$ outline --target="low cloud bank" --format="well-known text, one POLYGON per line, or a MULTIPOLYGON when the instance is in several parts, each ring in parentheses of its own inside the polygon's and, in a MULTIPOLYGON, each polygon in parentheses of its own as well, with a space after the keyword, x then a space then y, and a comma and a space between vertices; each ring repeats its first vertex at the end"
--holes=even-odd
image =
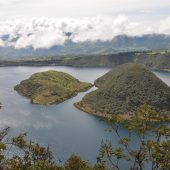
POLYGON ((35 18, 29 21, 19 20, 21 21, 14 21, 10 23, 4 22, 0 22, 0 47, 11 46, 17 49, 31 47, 35 49, 40 48, 49 48, 56 45, 63 45, 69 39, 75 43, 79 42, 94 41, 100 40, 101 41, 108 41, 112 40, 115 36, 123 34, 134 36, 140 36, 144 34, 151 34, 155 33, 162 34, 170 34, 170 17, 164 20, 151 23, 143 22, 137 22, 131 21, 127 16, 121 15, 117 17, 111 17, 107 16, 103 17, 97 17, 76 19, 72 18, 53 19, 45 18, 35 18))

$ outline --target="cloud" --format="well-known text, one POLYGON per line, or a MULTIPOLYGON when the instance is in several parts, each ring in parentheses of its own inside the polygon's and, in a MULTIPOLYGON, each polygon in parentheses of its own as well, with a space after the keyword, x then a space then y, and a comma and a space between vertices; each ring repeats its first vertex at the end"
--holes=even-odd
POLYGON ((170 34, 170 17, 166 18, 165 20, 161 21, 158 31, 159 33, 163 33, 170 34))
POLYGON ((47 31, 40 31, 42 30, 31 33, 31 35, 23 35, 16 41, 15 48, 25 48, 31 46, 36 49, 39 48, 49 48, 55 45, 63 45, 67 38, 67 37, 62 34, 61 32, 57 31, 51 31, 45 30, 47 31))
POLYGON ((0 39, 0 47, 4 47, 5 45, 2 39, 0 39))
POLYGON ((0 22, 0 46, 12 46, 18 49, 21 48, 33 47, 34 49, 41 48, 49 48, 55 45, 63 45, 69 39, 76 43, 78 42, 93 41, 108 41, 112 40, 115 36, 119 35, 124 34, 135 36, 136 35, 140 36, 144 34, 161 33, 166 34, 170 34, 170 17, 166 18, 165 20, 153 22, 133 21, 124 15, 120 15, 116 17, 104 16, 80 18, 59 18, 55 19, 49 18, 36 18, 29 20, 19 20, 8 23, 6 22, 0 22))
POLYGON ((106 15, 112 13, 122 13, 136 11, 147 11, 154 10, 162 8, 162 9, 170 7, 170 1, 168 0, 164 0, 162 3, 162 0, 70 0, 35 0, 0 0, 0 15, 1 19, 6 18, 4 19, 9 18, 8 19, 21 17, 25 18, 45 16, 46 17, 93 17, 97 15, 106 15))

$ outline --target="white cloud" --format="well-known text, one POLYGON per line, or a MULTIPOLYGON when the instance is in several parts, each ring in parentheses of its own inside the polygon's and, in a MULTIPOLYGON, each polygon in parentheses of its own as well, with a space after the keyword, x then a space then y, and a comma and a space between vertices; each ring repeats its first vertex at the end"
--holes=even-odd
POLYGON ((56 19, 44 18, 36 18, 29 20, 19 20, 8 23, 6 22, 0 22, 0 46, 13 46, 16 48, 26 48, 31 46, 35 49, 40 48, 49 48, 55 45, 63 45, 68 38, 64 33, 71 32, 73 33, 69 38, 74 42, 96 41, 98 40, 103 41, 107 41, 111 40, 115 36, 123 34, 132 35, 137 35, 139 36, 145 34, 155 33, 159 33, 170 34, 170 17, 165 19, 165 20, 153 22, 146 22, 140 21, 136 22, 132 21, 126 15, 120 15, 116 17, 106 16, 98 17, 74 18, 60 18, 56 19))
POLYGON ((159 0, 0 0, 0 19, 8 19, 21 17, 25 18, 45 16, 44 17, 90 17, 98 15, 106 15, 112 13, 123 13, 127 11, 151 11, 156 9, 169 8, 170 8, 170 1, 168 0, 163 0, 165 1, 159 0))
POLYGON ((161 21, 161 23, 159 27, 159 32, 161 33, 165 33, 170 34, 170 17, 166 18, 165 20, 161 21))
POLYGON ((63 35, 62 34, 61 32, 57 31, 50 31, 46 30, 44 31, 37 31, 33 33, 35 34, 29 35, 25 35, 25 34, 20 37, 17 41, 15 45, 15 48, 25 48, 31 46, 36 49, 39 48, 49 48, 55 45, 63 45, 66 40, 67 37, 63 35))
POLYGON ((4 47, 5 45, 2 39, 0 39, 0 47, 4 47))
POLYGON ((67 38, 64 33, 67 32, 72 32, 74 33, 70 38, 75 42, 94 41, 99 40, 104 41, 112 39, 115 36, 120 34, 137 35, 141 35, 147 33, 170 33, 169 27, 170 19, 160 22, 159 19, 165 17, 170 14, 167 9, 170 8, 170 0, 94 0, 23 0, 0 0, 0 20, 3 23, 0 23, 0 46, 13 46, 16 48, 25 48, 31 46, 34 48, 48 48, 54 45, 63 45, 67 38), (10 34, 8 41, 1 37, 7 34, 10 34), (115 17, 120 14, 127 14, 131 16, 131 20, 129 17, 122 15, 115 17), (156 23, 152 22, 148 23, 145 21, 152 21, 156 19, 156 23), (55 19, 49 19, 51 18, 57 18, 55 19), (106 17, 99 17, 104 16, 106 17))

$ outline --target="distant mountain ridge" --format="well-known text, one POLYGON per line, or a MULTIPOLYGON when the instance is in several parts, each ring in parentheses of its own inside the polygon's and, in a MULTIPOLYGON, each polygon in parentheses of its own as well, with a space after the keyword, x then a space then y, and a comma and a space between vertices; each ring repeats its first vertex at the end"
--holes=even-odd
MULTIPOLYGON (((170 49, 170 35, 158 34, 149 34, 141 36, 136 36, 120 35, 115 37, 110 41, 98 41, 90 42, 92 41, 80 42, 76 43, 71 41, 69 37, 71 33, 68 33, 64 36, 68 36, 68 40, 62 45, 53 46, 52 48, 46 49, 33 49, 32 47, 19 49, 15 49, 14 47, 0 47, 0 59, 4 59, 13 57, 16 57, 43 56, 74 55, 90 55, 107 54, 111 54, 119 52, 137 51, 142 50, 147 50, 166 49, 170 49)), ((6 41, 8 41, 10 36, 6 35, 2 37, 0 37, 0 38, 6 41)), ((19 34, 18 37, 9 41, 14 42, 19 38, 19 34)))
POLYGON ((123 64, 130 63, 134 63, 143 65, 149 69, 151 70, 170 71, 170 51, 168 50, 155 50, 157 51, 141 52, 143 51, 137 52, 122 52, 113 54, 103 55, 91 55, 67 56, 61 56, 35 57, 31 57, 27 58, 21 57, 16 59, 10 60, 0 60, 0 67, 5 66, 63 66, 84 67, 106 67, 113 68, 116 66, 123 64))

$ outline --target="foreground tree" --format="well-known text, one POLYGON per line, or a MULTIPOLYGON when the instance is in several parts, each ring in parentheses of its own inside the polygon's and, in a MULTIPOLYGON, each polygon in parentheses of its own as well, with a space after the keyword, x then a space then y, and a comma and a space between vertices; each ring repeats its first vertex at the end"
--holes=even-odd
POLYGON ((116 133, 119 139, 119 143, 120 147, 118 148, 113 148, 111 142, 102 142, 100 150, 100 153, 98 157, 98 162, 103 163, 107 163, 113 168, 111 169, 120 170, 121 168, 121 163, 123 159, 128 165, 127 169, 136 170, 143 170, 149 167, 149 169, 154 170, 170 170, 170 135, 169 120, 169 116, 162 114, 158 113, 146 104, 140 107, 134 114, 132 114, 128 120, 124 120, 122 116, 115 116, 108 120, 111 126, 111 130, 116 133), (133 132, 139 140, 138 147, 134 149, 130 144, 133 139, 131 135, 133 132), (129 135, 127 137, 121 136, 119 131, 121 127, 128 131, 129 135))
POLYGON ((79 157, 73 154, 62 166, 55 162, 51 151, 50 151, 49 147, 45 148, 31 141, 26 141, 26 134, 21 134, 13 138, 9 138, 8 135, 10 128, 8 127, 0 131, 0 170, 122 170, 121 165, 122 161, 126 161, 127 166, 126 170, 143 170, 149 167, 149 169, 154 170, 170 170, 170 138, 169 119, 166 115, 160 114, 155 111, 148 105, 143 105, 133 114, 132 114, 128 120, 124 120, 122 116, 115 116, 109 119, 110 126, 112 131, 118 135, 120 148, 113 148, 111 142, 102 142, 99 155, 97 158, 98 162, 95 166, 91 166, 88 162, 84 161, 79 157), (137 136, 139 140, 138 147, 134 149, 131 145, 132 138, 132 134, 137 136), (130 133, 127 137, 121 136, 120 131, 122 127, 130 133), (105 165, 109 165, 107 169, 105 165))
POLYGON ((73 155, 66 161, 64 165, 59 165, 59 163, 56 163, 53 158, 52 153, 49 148, 49 147, 46 148, 34 143, 31 141, 27 142, 26 139, 26 134, 21 134, 16 137, 12 138, 8 138, 8 134, 10 129, 11 128, 7 127, 0 132, 0 170, 107 170, 104 166, 99 164, 94 166, 89 165, 89 163, 85 161, 84 161, 79 157, 75 155, 73 155))
POLYGON ((9 136, 10 127, 6 127, 0 131, 0 170, 105 170, 103 166, 97 165, 94 167, 90 166, 87 162, 83 161, 79 156, 73 155, 68 159, 64 165, 61 165, 54 160, 52 153, 49 147, 49 145, 47 148, 43 147, 38 144, 37 144, 32 141, 27 141, 26 138, 26 133, 22 134, 17 135, 19 136, 13 137, 14 138, 10 137, 9 136))

